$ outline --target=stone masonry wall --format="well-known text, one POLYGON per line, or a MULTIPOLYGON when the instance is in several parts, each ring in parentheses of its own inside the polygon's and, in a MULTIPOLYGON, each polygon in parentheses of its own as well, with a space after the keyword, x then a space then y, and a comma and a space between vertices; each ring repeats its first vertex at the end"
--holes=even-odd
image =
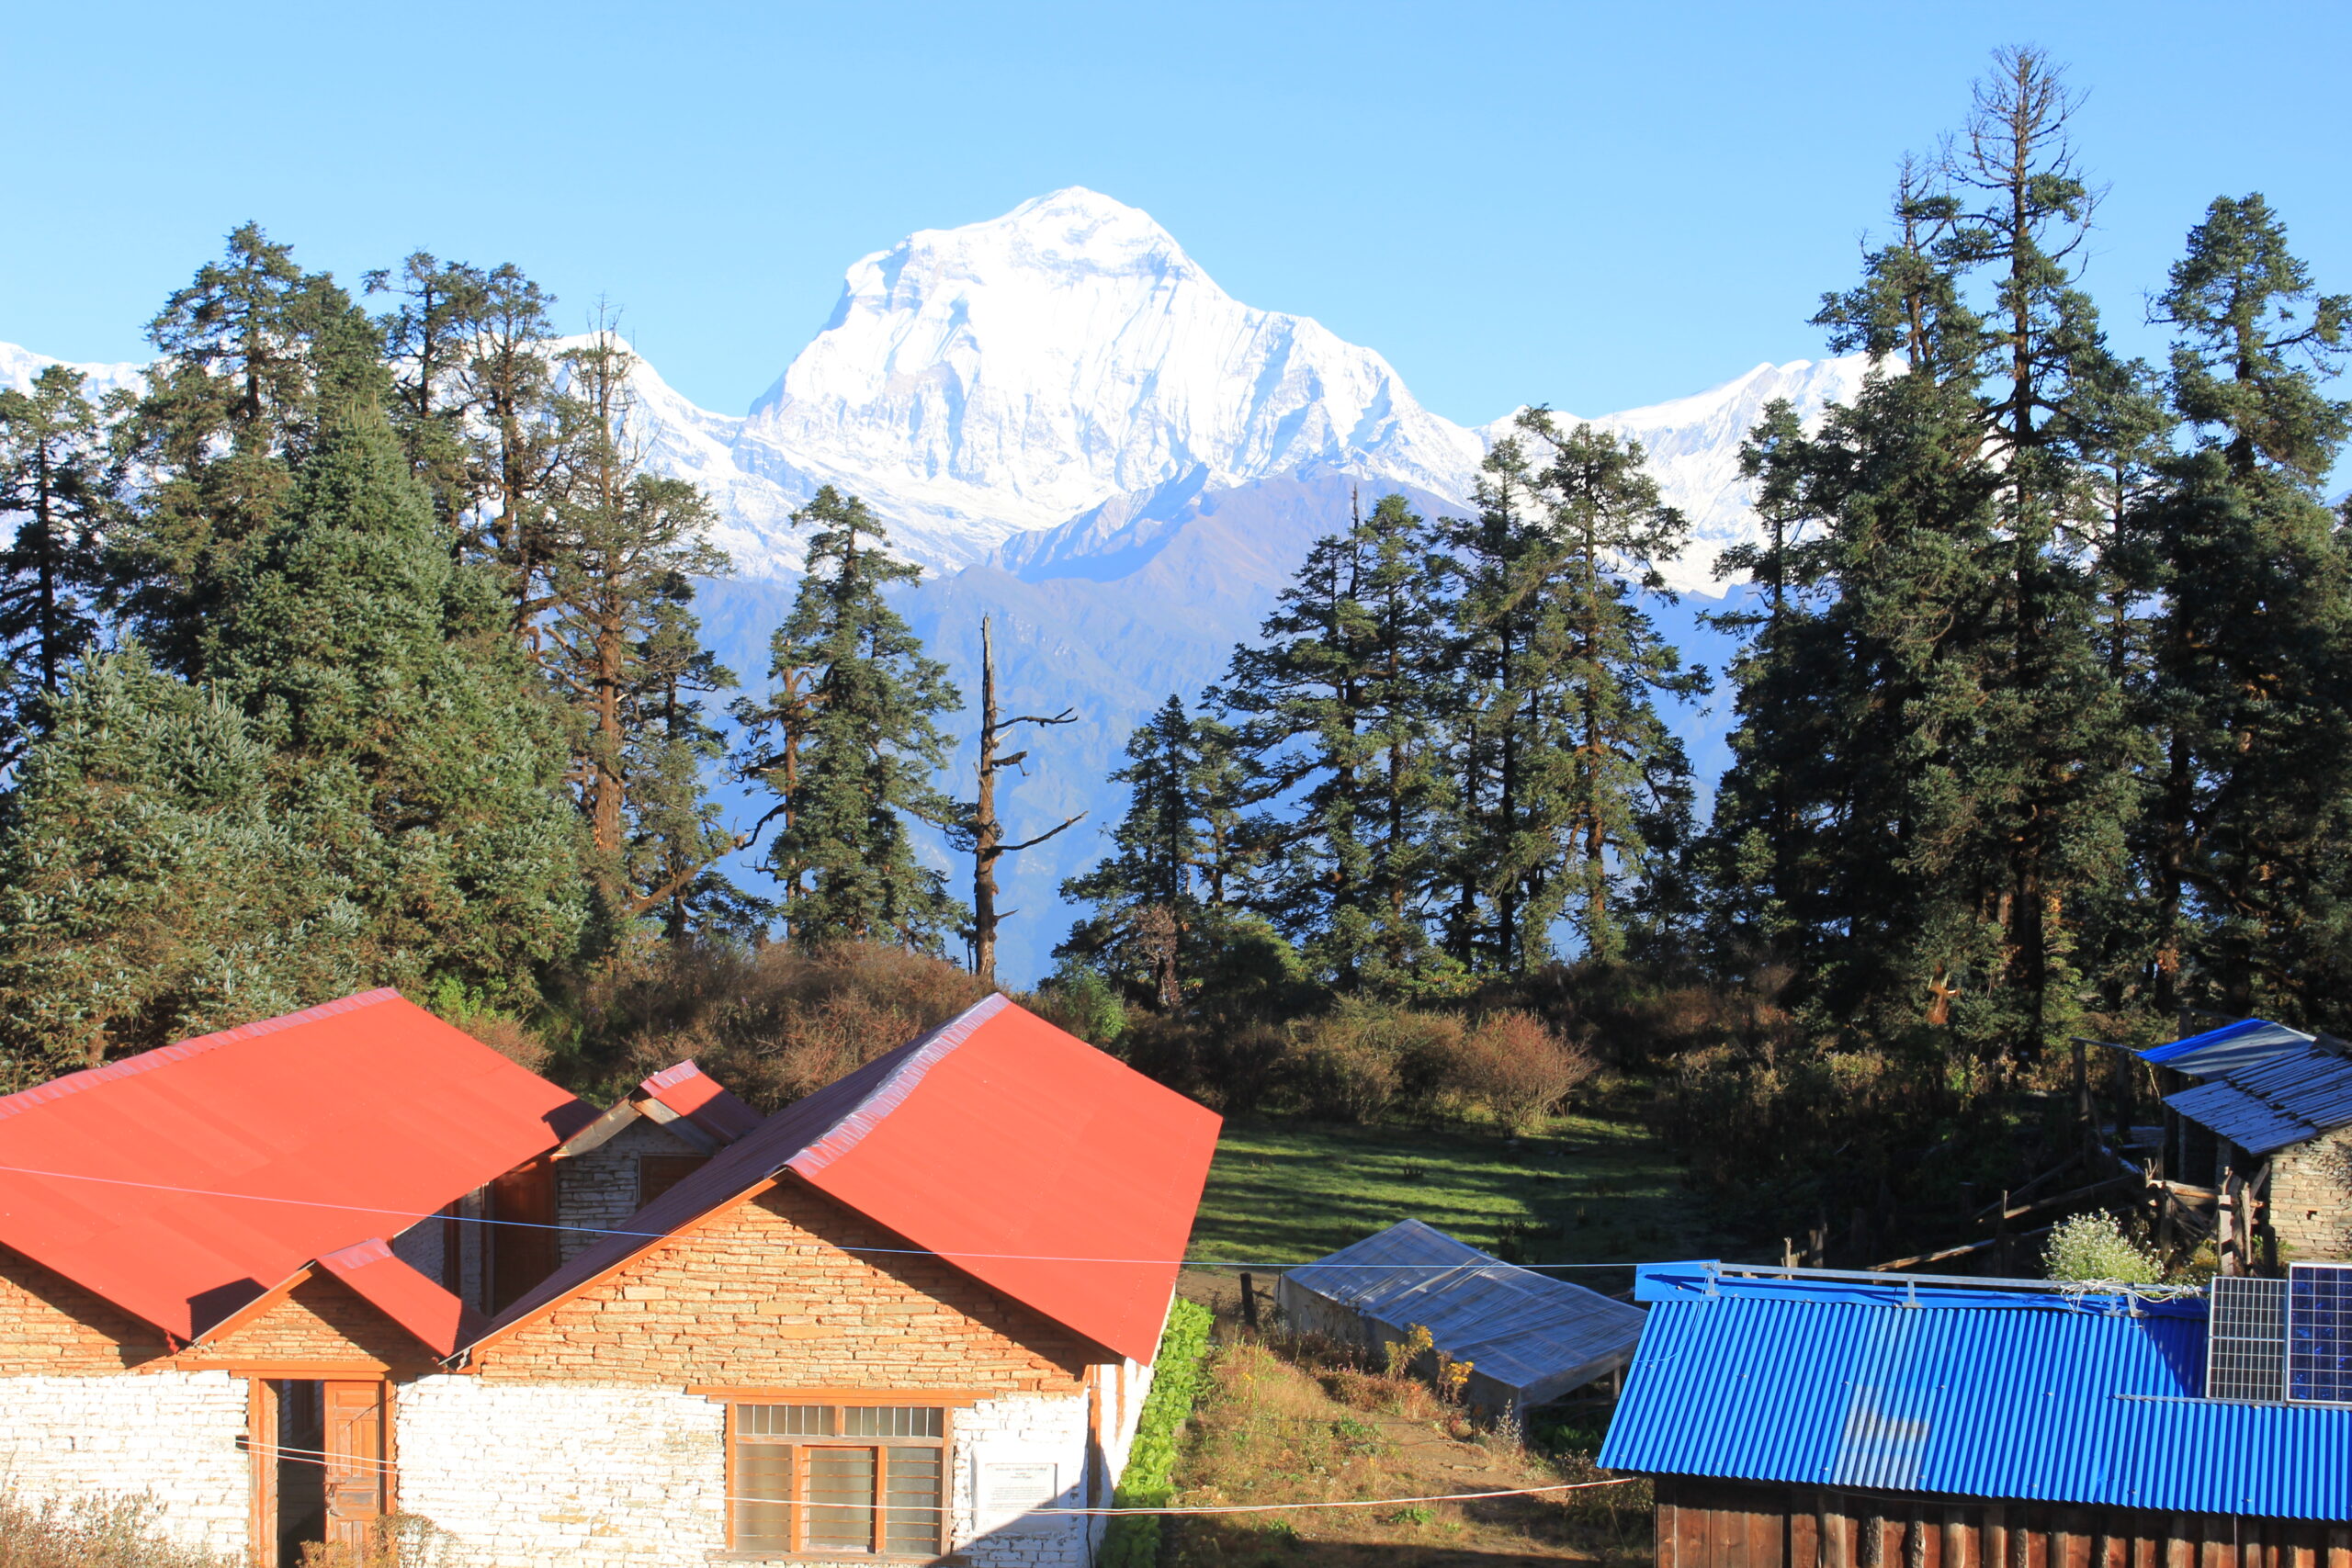
POLYGON ((932 1258, 888 1255, 907 1242, 823 1196, 788 1181, 682 1238, 665 1242, 616 1274, 477 1354, 483 1380, 725 1387, 986 1390, 1008 1393, 1076 1393, 1092 1350, 1080 1337, 932 1258))
POLYGON ((247 1424, 247 1383, 226 1373, 161 1371, 128 1376, 0 1376, 0 1478, 28 1500, 146 1495, 153 1503, 156 1526, 175 1540, 241 1562, 248 1545, 252 1460, 237 1446, 247 1424))
MULTIPOLYGON (((558 1562, 581 1568, 698 1568, 726 1546, 725 1406, 721 1400, 639 1386, 499 1382, 443 1374, 403 1385, 396 1405, 400 1506, 447 1531, 449 1568, 540 1568, 558 1562)), ((1089 1522, 1053 1517, 1003 1521, 981 1515, 984 1487, 1013 1467, 1051 1466, 1057 1495, 1033 1500, 1065 1507, 1083 1506, 1087 1402, 1082 1394, 994 1399, 952 1412, 951 1542, 977 1568, 1087 1568, 1089 1522)))
POLYGON ((342 1281, 327 1275, 314 1275, 251 1323, 202 1347, 196 1354, 207 1359, 242 1362, 349 1365, 363 1371, 373 1363, 389 1367, 415 1366, 434 1360, 432 1352, 342 1281))
POLYGON ((724 1405, 707 1398, 650 1387, 491 1382, 475 1377, 439 1375, 404 1384, 396 1401, 399 1506, 450 1532, 452 1568, 540 1568, 558 1563, 584 1568, 696 1568, 724 1544, 724 1405))
POLYGON ((2346 1128, 2272 1155, 2268 1211, 2285 1258, 2308 1261, 2352 1258, 2352 1128, 2346 1128))
POLYGON ((0 1378, 26 1374, 89 1375, 115 1374, 167 1353, 161 1331, 20 1254, 0 1247, 0 1378))
POLYGON ((651 1121, 640 1117, 587 1155, 555 1161, 558 1224, 571 1228, 558 1234, 559 1257, 563 1262, 602 1239, 596 1232, 621 1227, 639 1206, 639 1164, 642 1156, 687 1156, 704 1152, 651 1121))

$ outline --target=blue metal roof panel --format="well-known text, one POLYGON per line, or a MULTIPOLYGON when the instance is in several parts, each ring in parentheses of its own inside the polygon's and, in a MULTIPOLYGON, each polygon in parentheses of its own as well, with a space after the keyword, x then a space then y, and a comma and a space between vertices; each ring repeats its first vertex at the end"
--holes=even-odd
POLYGON ((1917 1292, 1918 1304, 1866 1302, 1827 1280, 1818 1301, 1804 1300, 1813 1281, 1776 1281, 1770 1291, 1669 1292, 1653 1307, 1599 1462, 1611 1469, 2014 1498, 2352 1520, 2352 1408, 2232 1405, 2201 1401, 2202 1314, 2176 1311, 2124 1315, 2111 1302, 2017 1292, 2007 1306, 1974 1303, 1991 1292, 1917 1292))
POLYGON ((2322 1129, 2313 1123, 2251 1094, 2226 1080, 2203 1084, 2166 1098, 2165 1103, 2182 1115, 2257 1155, 2316 1137, 2322 1129))
POLYGON ((1508 1386, 1523 1389, 1630 1353, 1641 1331, 1643 1310, 1568 1282, 1510 1265, 1419 1221, 1407 1220, 1316 1262, 1287 1270, 1290 1281, 1374 1319, 1399 1334, 1422 1325, 1441 1349, 1508 1386))
POLYGON ((2169 1097, 2165 1102, 2185 1116, 2256 1154, 2268 1153, 2352 1122, 2352 1061, 2334 1043, 2266 1021, 2251 1019, 2139 1053, 2145 1060, 2206 1080, 2195 1088, 2169 1097))
POLYGON ((2241 1066, 2259 1065, 2284 1050, 2309 1044, 2313 1037, 2273 1021, 2247 1019, 2177 1041, 2154 1046, 2139 1053, 2146 1061, 2201 1077, 2219 1077, 2241 1066))

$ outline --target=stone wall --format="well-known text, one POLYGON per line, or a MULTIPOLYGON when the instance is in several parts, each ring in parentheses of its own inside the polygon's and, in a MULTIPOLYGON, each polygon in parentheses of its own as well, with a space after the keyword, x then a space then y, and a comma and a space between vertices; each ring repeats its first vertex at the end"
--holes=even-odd
POLYGON ((114 1374, 167 1353, 162 1332, 21 1254, 0 1247, 0 1377, 28 1374, 89 1375, 114 1374))
POLYGON ((248 1384, 226 1372, 160 1371, 107 1376, 0 1376, 0 1479, 28 1500, 144 1495, 153 1501, 157 1527, 179 1542, 242 1561, 249 1543, 252 1461, 237 1445, 248 1424, 248 1384))
MULTIPOLYGON (((447 1561, 455 1568, 541 1568, 555 1562, 589 1568, 697 1568, 726 1545, 725 1404, 718 1399, 639 1386, 498 1382, 443 1374, 403 1385, 396 1403, 400 1506, 447 1532, 447 1561)), ((1092 1521, 1065 1517, 1001 1518, 988 1505, 1011 1502, 1049 1473, 1051 1493, 1025 1500, 1064 1507, 1083 1507, 1087 1416, 1084 1394, 989 1399, 952 1412, 951 1543, 978 1568, 1087 1568, 1092 1521)))
POLYGON ((194 1354, 209 1360, 351 1367, 356 1375, 377 1367, 417 1366, 435 1359, 428 1348, 345 1283, 329 1275, 315 1274, 247 1324, 209 1341, 194 1354))
POLYGON ((647 1156, 694 1156, 705 1152, 641 1115, 607 1141, 584 1155, 555 1161, 558 1224, 572 1228, 559 1233, 559 1258, 565 1261, 600 1240, 599 1231, 621 1228, 639 1207, 640 1157, 647 1156))
POLYGON ((2352 1258, 2352 1128, 2346 1128, 2272 1155, 2269 1196, 2270 1224, 2280 1243, 2282 1259, 2311 1261, 2352 1258))
POLYGON ((591 1568, 700 1564, 724 1543, 724 1406, 705 1397, 639 1386, 496 1383, 468 1376, 440 1375, 403 1384, 395 1402, 399 1504, 453 1535, 449 1562, 463 1568, 539 1568, 560 1562, 591 1568))
POLYGON ((825 1197, 789 1180, 698 1229, 665 1241, 616 1273, 475 1354, 485 1381, 811 1389, 941 1390, 1074 1393, 1094 1350, 1076 1335, 932 1257, 894 1255, 909 1243, 825 1197))

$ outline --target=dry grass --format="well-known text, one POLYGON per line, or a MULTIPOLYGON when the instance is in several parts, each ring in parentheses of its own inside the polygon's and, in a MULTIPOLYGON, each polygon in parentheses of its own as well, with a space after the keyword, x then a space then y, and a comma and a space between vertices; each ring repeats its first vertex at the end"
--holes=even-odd
POLYGON ((154 1505, 145 1497, 76 1500, 69 1504, 32 1503, 0 1489, 0 1568, 227 1568, 220 1560, 203 1552, 169 1544, 158 1531, 154 1505))
MULTIPOLYGON (((1529 1452, 1509 1433, 1483 1429, 1419 1380, 1371 1371, 1322 1345, 1267 1340, 1222 1322, 1177 1478, 1179 1505, 1399 1498, 1503 1490, 1602 1478, 1583 1456, 1557 1458, 1529 1452)), ((1161 1562, 1173 1568, 1429 1568, 1512 1561, 1644 1562, 1650 1557, 1649 1487, 1639 1483, 1569 1494, 1247 1515, 1185 1517, 1173 1520, 1161 1562)))

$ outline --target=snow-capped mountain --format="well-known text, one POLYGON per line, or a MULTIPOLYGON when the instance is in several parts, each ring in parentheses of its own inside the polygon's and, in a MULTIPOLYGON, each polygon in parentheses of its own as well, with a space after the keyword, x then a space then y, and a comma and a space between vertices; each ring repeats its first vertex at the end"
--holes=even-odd
MULTIPOLYGON (((982 224, 918 233, 851 266, 834 315, 743 417, 698 409, 642 362, 633 377, 635 434, 654 470, 699 482, 713 497, 735 579, 706 585, 696 607, 719 658, 757 686, 806 545, 788 515, 825 482, 861 494, 888 524, 897 550, 931 570, 901 600, 908 617, 967 693, 976 689, 979 617, 991 615, 1004 689, 1025 702, 1077 707, 1080 722, 1056 734, 1035 776, 1007 786, 1005 807, 1015 827, 1089 810, 1090 824, 1012 860, 1005 899, 1029 913, 1004 935, 1006 973, 1034 977, 1067 926, 1056 888, 1095 857, 1125 803, 1107 778, 1133 726, 1170 692, 1189 698, 1222 674, 1233 642, 1252 633, 1315 537, 1344 525, 1353 495, 1397 486, 1424 514, 1467 507, 1480 460, 1511 419, 1465 428, 1421 408, 1386 361, 1306 318, 1254 310, 1231 299, 1144 212, 1073 186, 982 224)), ((1771 398, 1789 397, 1807 417, 1852 396, 1862 377, 1859 358, 1766 365, 1694 396, 1590 421, 1643 442, 1666 500, 1690 516, 1693 543, 1666 574, 1676 587, 1713 593, 1715 556, 1754 528, 1737 473, 1737 448, 1771 398)), ((1723 715, 1691 704, 1674 716, 1703 778, 1724 762, 1723 715)), ((1660 625, 1694 661, 1718 665, 1729 649, 1688 606, 1659 606, 1660 625)), ((0 385, 24 387, 51 358, 0 343, 0 385)), ((139 382, 141 366, 85 365, 93 394, 139 382)), ((942 783, 968 788, 968 756, 942 783)))

